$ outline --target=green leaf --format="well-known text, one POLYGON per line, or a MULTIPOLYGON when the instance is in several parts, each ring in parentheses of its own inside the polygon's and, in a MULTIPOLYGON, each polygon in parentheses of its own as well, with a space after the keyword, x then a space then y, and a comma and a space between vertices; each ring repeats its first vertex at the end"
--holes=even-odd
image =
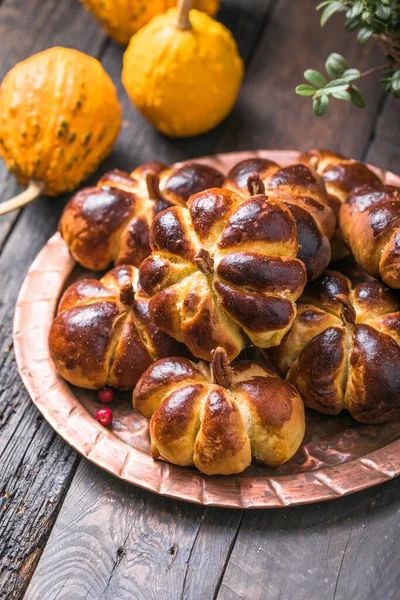
POLYGON ((313 106, 314 114, 317 116, 323 116, 327 110, 329 106, 329 99, 326 95, 315 98, 313 102, 313 106))
POLYGON ((368 9, 362 12, 361 18, 365 24, 371 24, 372 20, 372 16, 368 9))
POLYGON ((384 21, 386 21, 390 18, 391 14, 391 10, 390 6, 385 6, 380 2, 379 2, 376 10, 375 13, 378 18, 384 21))
POLYGON ((394 74, 392 78, 390 86, 390 90, 392 93, 396 98, 400 98, 400 70, 399 70, 394 73, 394 74))
POLYGON ((331 94, 339 92, 345 91, 349 88, 349 83, 350 82, 345 79, 335 79, 327 84, 322 91, 322 92, 326 92, 331 94))
POLYGON ((357 40, 360 45, 364 44, 369 40, 373 33, 372 29, 371 29, 367 27, 364 27, 359 30, 357 37, 357 40))
POLYGON ((351 102, 358 108, 364 108, 366 104, 365 99, 362 93, 358 87, 353 85, 352 85, 350 93, 351 97, 351 102))
POLYGON ((313 86, 305 84, 302 84, 297 86, 295 90, 298 95, 303 96, 312 96, 315 94, 316 90, 313 86))
POLYGON ((360 23, 360 16, 359 18, 358 16, 351 19, 347 19, 345 22, 344 26, 346 31, 350 32, 354 31, 359 27, 360 23))
POLYGON ((352 19, 356 17, 360 16, 363 10, 363 4, 362 0, 357 0, 350 9, 347 10, 346 15, 347 19, 352 19))
POLYGON ((321 16, 320 23, 321 27, 323 27, 331 16, 337 12, 344 12, 348 9, 339 1, 334 1, 325 7, 323 11, 321 16))
POLYGON ((344 71, 350 68, 350 65, 344 57, 337 53, 331 53, 328 57, 325 63, 325 68, 329 76, 332 78, 340 77, 344 71))
POLYGON ((335 0, 324 0, 324 1, 318 4, 316 8, 316 10, 319 10, 325 6, 332 3, 335 0))
POLYGON ((360 71, 357 69, 351 68, 344 71, 344 73, 342 75, 343 79, 345 79, 348 81, 353 81, 359 78, 360 76, 360 71))
POLYGON ((346 91, 341 91, 343 92, 337 92, 332 94, 333 97, 340 100, 349 101, 351 100, 351 96, 350 92, 346 91))
POLYGON ((327 81, 323 74, 316 70, 311 69, 307 69, 304 73, 304 76, 307 81, 314 86, 318 88, 323 87, 327 84, 327 81))

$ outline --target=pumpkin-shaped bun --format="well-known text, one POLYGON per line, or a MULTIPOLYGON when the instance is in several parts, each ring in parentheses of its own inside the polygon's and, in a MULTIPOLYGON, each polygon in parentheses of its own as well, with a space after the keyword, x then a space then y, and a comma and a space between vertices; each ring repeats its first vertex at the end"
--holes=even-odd
POLYGON ((212 188, 194 195, 188 200, 188 208, 172 207, 159 214, 153 221, 150 236, 152 254, 140 266, 140 281, 146 292, 151 295, 150 310, 157 326, 188 346, 193 355, 210 361, 212 352, 218 346, 224 347, 230 359, 235 358, 245 345, 247 335, 256 346, 265 347, 277 345, 291 326, 296 312, 295 300, 299 297, 305 285, 306 275, 304 264, 296 258, 298 247, 295 221, 288 208, 279 200, 261 194, 245 199, 227 189, 212 188))
MULTIPOLYGON (((380 188, 382 184, 379 178, 363 163, 352 159, 348 159, 340 154, 328 150, 320 149, 312 149, 300 155, 299 162, 307 165, 315 169, 322 178, 329 196, 330 204, 337 216, 338 225, 340 208, 351 192, 360 186, 367 185, 380 188)), ((332 261, 338 260, 348 255, 348 249, 343 240, 342 233, 339 227, 338 227, 331 241, 332 249, 332 261)))
POLYGON ((170 168, 161 163, 151 162, 140 166, 130 174, 117 170, 106 173, 100 180, 97 186, 82 189, 74 195, 65 208, 59 224, 59 229, 74 259, 85 267, 94 270, 103 270, 111 264, 132 264, 138 267, 142 260, 150 254, 149 239, 149 230, 154 216, 166 208, 175 205, 185 205, 190 195, 206 188, 222 184, 224 176, 215 169, 201 164, 191 163, 175 168, 170 168))
POLYGON ((60 302, 58 314, 51 327, 49 341, 51 356, 61 376, 74 385, 90 389, 98 389, 108 385, 123 390, 132 390, 145 369, 154 361, 162 357, 181 353, 182 348, 166 335, 158 330, 152 321, 148 308, 148 298, 138 284, 138 271, 132 266, 120 266, 107 273, 101 280, 89 279, 78 281, 67 289, 60 302))
POLYGON ((299 448, 305 434, 305 420, 303 403, 296 389, 278 377, 276 373, 264 365, 250 361, 240 361, 231 367, 224 349, 218 348, 214 354, 211 370, 204 364, 196 365, 185 358, 168 358, 158 361, 143 374, 133 394, 133 404, 135 409, 150 420, 150 431, 153 458, 160 456, 175 465, 186 466, 195 465, 200 471, 208 475, 220 474, 227 475, 242 472, 250 463, 252 458, 270 466, 277 466, 289 460, 299 448))
POLYGON ((340 224, 343 237, 351 249, 358 264, 372 276, 381 277, 386 284, 396 289, 400 289, 400 188, 382 185, 381 189, 369 186, 363 186, 354 190, 340 208, 340 224))
POLYGON ((287 380, 299 390, 307 406, 323 413, 336 415, 346 408, 355 420, 366 423, 378 423, 400 418, 400 303, 385 285, 377 281, 369 281, 352 288, 349 280, 342 274, 328 270, 321 278, 307 287, 298 306, 298 313, 292 328, 277 350, 279 371, 283 374, 289 369, 287 380))
POLYGON ((237 98, 244 72, 243 63, 239 55, 236 43, 230 32, 223 25, 202 12, 195 10, 190 11, 190 28, 184 29, 177 27, 177 9, 171 9, 165 13, 156 17, 133 37, 124 55, 122 77, 123 84, 132 101, 145 118, 158 130, 171 137, 185 137, 201 134, 211 129, 221 122, 230 112, 237 98))
POLYGON ((79 183, 98 167, 100 163, 110 152, 118 134, 121 120, 121 111, 114 86, 98 60, 72 49, 55 47, 35 55, 16 65, 5 77, 0 87, 0 150, 7 166, 23 186, 31 180, 44 183, 44 193, 51 196, 74 189, 79 183))
POLYGON ((336 223, 336 217, 329 205, 329 200, 322 179, 315 171, 304 165, 296 164, 281 168, 277 163, 261 158, 252 158, 240 162, 234 166, 228 174, 224 186, 246 197, 250 194, 257 194, 262 193, 279 198, 290 210, 296 222, 299 247, 298 258, 302 260, 306 266, 308 280, 312 280, 319 276, 328 265, 331 257, 331 250, 329 241, 334 234, 336 223))
MULTIPOLYGON (((81 0, 88 10, 90 10, 106 31, 114 40, 123 45, 126 45, 134 34, 142 27, 148 23, 153 17, 177 5, 177 0, 81 0)), ((211 16, 215 16, 219 8, 219 0, 193 0, 193 8, 206 12, 211 16)))

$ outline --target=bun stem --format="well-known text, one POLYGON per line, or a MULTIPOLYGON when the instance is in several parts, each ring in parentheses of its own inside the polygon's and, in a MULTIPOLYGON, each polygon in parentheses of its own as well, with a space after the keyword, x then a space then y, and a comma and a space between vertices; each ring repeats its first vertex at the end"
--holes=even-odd
POLYGON ((337 294, 336 298, 340 304, 341 317, 343 322, 345 326, 354 326, 356 321, 356 313, 354 308, 349 298, 344 294, 337 294))
POLYGON ((232 369, 227 353, 225 349, 221 347, 217 347, 212 354, 212 362, 210 366, 211 374, 211 379, 212 383, 216 383, 223 387, 227 388, 230 387, 232 380, 232 369))

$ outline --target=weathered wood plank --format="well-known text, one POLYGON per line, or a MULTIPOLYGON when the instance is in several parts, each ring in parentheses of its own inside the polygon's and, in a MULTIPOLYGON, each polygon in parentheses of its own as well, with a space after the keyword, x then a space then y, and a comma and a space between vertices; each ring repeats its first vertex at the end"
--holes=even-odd
MULTIPOLYGON (((397 596, 400 579, 398 564, 400 556, 400 513, 398 506, 400 495, 399 479, 379 487, 335 502, 291 509, 261 514, 246 513, 217 596, 217 600, 258 599, 318 600, 322 598, 341 600, 352 598, 393 598, 397 596)), ((399 172, 400 130, 399 102, 389 96, 381 105, 374 100, 375 110, 381 109, 378 120, 371 119, 369 127, 358 129, 353 120, 345 139, 334 148, 358 156, 380 167, 399 172)), ((302 147, 317 145, 314 138, 302 147)), ((325 141, 318 145, 330 145, 325 141)), ((315 119, 317 124, 325 121, 315 119)))
POLYGON ((6 243, 0 258, 0 285, 3 292, 0 314, 2 326, 0 330, 0 354, 1 358, 0 383, 0 560, 1 567, 0 582, 0 597, 18 597, 29 579, 57 514, 59 505, 73 471, 76 455, 51 429, 43 420, 31 402, 17 373, 12 345, 12 319, 16 298, 25 273, 30 263, 47 238, 54 230, 61 207, 61 202, 49 202, 40 198, 35 206, 28 207, 24 212, 13 234, 6 243))
POLYGON ((394 172, 400 175, 400 101, 392 96, 388 95, 386 99, 381 113, 379 117, 369 145, 365 154, 365 160, 377 166, 394 172))
POLYGON ((255 600, 314 600, 327 599, 346 600, 350 598, 394 598, 400 582, 398 564, 400 552, 399 532, 400 526, 398 503, 400 496, 400 480, 358 494, 335 501, 302 507, 257 513, 253 511, 245 514, 224 578, 216 598, 220 600, 250 599, 255 600))
POLYGON ((156 496, 117 480, 82 459, 52 533, 51 544, 47 545, 25 596, 25 600, 41 598, 48 600, 73 598, 90 600, 123 598, 177 600, 181 598, 212 598, 228 553, 239 525, 239 511, 225 511, 214 508, 209 509, 156 496))
POLYGON ((319 18, 314 0, 303 0, 299 2, 280 0, 253 58, 236 108, 229 120, 230 126, 226 126, 217 146, 219 152, 231 147, 239 150, 263 148, 286 148, 307 149, 313 147, 325 147, 340 151, 353 157, 361 157, 372 131, 382 92, 378 74, 364 79, 362 85, 367 101, 367 109, 359 110, 347 103, 334 100, 328 113, 323 118, 316 118, 313 113, 310 99, 297 96, 294 90, 297 84, 303 83, 303 72, 308 68, 324 69, 325 58, 334 50, 344 55, 351 65, 363 70, 382 61, 372 45, 357 46, 354 37, 343 31, 343 19, 339 16, 333 17, 325 29, 319 27, 319 18))
POLYGON ((56 517, 59 505, 68 486, 77 459, 76 455, 52 430, 43 420, 30 400, 17 373, 12 345, 12 320, 17 294, 28 266, 41 247, 54 230, 62 205, 61 201, 50 202, 40 198, 34 206, 27 207, 7 243, 0 258, 0 285, 3 292, 0 308, 1 327, 0 334, 0 497, 0 598, 18 598, 29 580, 56 517))
MULTIPOLYGON (((98 29, 90 17, 75 0, 65 0, 61 3, 54 0, 31 0, 27 2, 20 0, 3 0, 0 10, 0 38, 1 42, 0 63, 0 82, 4 77, 9 69, 22 60, 37 52, 56 45, 72 47, 97 57, 105 38, 98 29)), ((4 200, 18 193, 20 189, 15 180, 7 171, 4 163, 0 160, 0 199, 4 200)), ((12 228, 20 211, 14 211, 0 219, 0 249, 12 228)))
MULTIPOLYGON (((132 488, 122 491, 114 486, 126 486, 97 471, 92 465, 82 465, 66 500, 28 594, 51 582, 50 594, 40 597, 53 598, 52 590, 61 598, 78 597, 84 588, 93 598, 98 591, 105 590, 104 597, 167 598, 182 597, 189 598, 212 597, 218 588, 218 572, 222 575, 222 565, 229 556, 240 516, 239 512, 217 511, 187 506, 158 498, 132 488), (94 555, 86 562, 85 552, 96 550, 97 536, 102 540, 101 560, 96 563, 94 555), (182 536, 184 542, 176 554, 173 547, 178 533, 182 536), (111 523, 105 523, 98 515, 105 512, 112 515, 111 523), (172 552, 170 570, 166 565, 165 548, 172 552), (50 569, 48 561, 55 552, 60 559, 50 569), (91 497, 90 480, 100 497, 91 497), (134 523, 129 531, 129 520, 139 519, 139 527, 134 523), (67 532, 73 532, 74 546, 67 532), (74 581, 67 580, 70 573, 74 573, 74 581), (142 588, 144 572, 147 576, 146 583, 142 588), (73 494, 73 490, 81 490, 82 494, 73 494), (59 543, 65 551, 59 554, 59 543), (186 573, 184 586, 180 579, 186 573), (86 585, 93 580, 92 590, 86 585), (126 539, 128 543, 128 549, 122 544, 126 539), (141 520, 142 511, 148 516, 141 520)), ((211 133, 193 140, 171 141, 156 133, 137 115, 121 91, 124 108, 125 127, 113 155, 104 167, 115 166, 128 169, 145 160, 154 159, 170 161, 212 152, 216 144, 220 151, 257 147, 308 147, 312 145, 326 145, 360 156, 370 135, 380 95, 371 87, 368 92, 369 112, 357 113, 353 110, 345 119, 340 107, 326 120, 314 120, 308 102, 294 96, 293 89, 305 67, 314 66, 330 51, 338 48, 311 25, 315 4, 310 2, 292 3, 281 1, 258 52, 253 56, 237 109, 227 121, 211 133), (286 62, 292 65, 285 75, 277 72, 286 62), (305 57, 298 50, 302 39, 308 48, 305 57), (289 35, 295 36, 296 48, 289 35), (273 90, 272 85, 278 85, 280 91, 273 90)), ((249 22, 242 0, 226 1, 222 18, 226 21, 233 14, 231 29, 249 22), (231 11, 230 7, 239 6, 239 14, 231 11)), ((263 2, 257 1, 253 30, 248 28, 246 47, 239 39, 243 54, 251 55, 254 39, 262 27, 266 9, 263 2)), ((118 82, 121 50, 112 44, 103 57, 105 66, 118 82)), ((361 60, 366 61, 368 50, 362 50, 361 60)), ((345 39, 339 24, 337 31, 341 39, 345 39)), ((22 234, 30 231, 23 225, 22 234)), ((268 565, 262 565, 264 569, 268 575, 268 565)), ((270 520, 276 513, 268 513, 270 520)))
MULTIPOLYGON (((0 248, 5 245, 0 261, 0 283, 2 291, 0 310, 1 325, 0 336, 0 583, 0 598, 19 598, 30 578, 57 514, 60 503, 74 471, 77 456, 51 429, 41 418, 29 399, 17 374, 12 345, 12 319, 18 291, 29 265, 38 251, 55 229, 63 200, 54 201, 41 199, 24 213, 13 234, 7 238, 17 218, 17 212, 1 218, 0 225, 0 248)), ((95 55, 100 52, 104 39, 89 16, 75 0, 60 2, 56 0, 32 0, 28 3, 22 0, 4 0, 0 10, 0 79, 17 62, 38 51, 57 44, 71 46, 95 55)), ((6 199, 17 191, 17 184, 0 163, 0 197, 6 199)))
MULTIPOLYGON (((163 524, 153 515, 162 502, 167 502, 173 516, 176 505, 133 489, 128 500, 129 509, 118 500, 113 519, 114 526, 123 528, 111 534, 94 522, 103 509, 111 489, 118 484, 105 474, 98 474, 101 490, 95 502, 84 499, 80 517, 74 507, 80 495, 73 490, 80 489, 76 480, 67 496, 61 514, 29 588, 28 597, 44 593, 49 598, 81 595, 96 596, 127 598, 180 597, 189 598, 212 597, 218 588, 218 569, 222 577, 221 562, 215 560, 218 555, 228 560, 240 513, 234 513, 234 522, 221 537, 219 528, 212 529, 209 511, 191 507, 195 512, 182 514, 180 526, 187 554, 192 546, 189 565, 184 574, 185 584, 165 574, 165 548, 174 547, 171 531, 161 535, 163 550, 154 555, 154 547, 158 548, 163 524), (107 566, 96 579, 90 573, 97 571, 81 561, 99 535, 102 541, 101 564, 107 566), (154 533, 136 529, 127 536, 123 524, 131 510, 141 523, 142 511, 154 526, 154 533), (145 498, 142 509, 136 512, 137 493, 145 498), (197 535, 193 526, 193 520, 205 523, 197 535), (217 569, 204 576, 204 569, 216 562, 217 569), (119 547, 128 552, 123 557, 116 561, 119 547), (151 555, 153 566, 144 562, 143 554, 151 555), (142 588, 144 572, 148 583, 146 589, 142 588), (64 564, 61 558, 68 550, 68 560, 64 564), (129 550, 120 541, 129 539, 129 550), (210 584, 207 590, 203 587, 206 581, 210 584), (76 544, 70 544, 71 535, 76 544), (109 578, 111 585, 104 587, 109 578), (204 552, 196 550, 202 545, 204 552)), ((338 126, 344 127, 349 117, 336 110, 327 121, 313 118, 309 105, 295 96, 293 90, 305 67, 314 65, 315 57, 334 49, 327 46, 326 35, 310 33, 316 28, 312 23, 315 5, 310 2, 291 4, 281 2, 250 64, 248 75, 237 108, 229 119, 213 132, 197 139, 171 142, 151 129, 132 108, 121 88, 120 93, 124 108, 125 126, 109 165, 129 169, 139 162, 152 159, 169 161, 209 153, 216 141, 219 151, 253 147, 286 147, 318 145, 333 145, 331 138, 338 126), (296 48, 303 37, 308 49, 305 58, 296 49, 290 54, 290 48, 296 48), (291 66, 288 72, 282 51, 284 47, 291 66), (281 92, 272 89, 277 76, 281 92), (286 71, 281 75, 277 73, 277 64, 286 71), (315 128, 313 138, 308 138, 309 129, 315 128), (305 127, 297 126, 304 119, 305 127)), ((372 133, 373 117, 380 98, 371 87, 369 91, 370 112, 354 116, 352 146, 348 141, 338 149, 349 152, 361 154, 363 145, 372 133)), ((111 71, 121 56, 121 49, 111 46, 104 56, 104 65, 111 71)), ((79 469, 80 478, 95 468, 87 465, 79 469)), ((230 512, 221 512, 221 516, 232 518, 230 512)), ((365 49, 360 59, 366 61, 365 49)))
MULTIPOLYGON (((3 542, 0 556, 6 566, 0 582, 0 595, 7 592, 10 597, 17 597, 28 581, 42 549, 57 512, 62 495, 68 484, 76 457, 41 419, 29 401, 15 370, 13 351, 5 353, 0 378, 3 390, 7 390, 7 405, 3 394, 3 428, 0 440, 0 460, 4 457, 0 479, 5 511, 0 517, 0 531, 3 542), (40 456, 40 447, 43 443, 54 458, 48 461, 40 456), (39 487, 33 487, 34 473, 43 484, 39 487), (9 537, 12 530, 19 532, 15 539, 9 537), (20 512, 20 498, 24 498, 25 502, 20 512), (59 463, 65 466, 65 472, 60 468, 59 463), (36 421, 39 427, 31 427, 36 421)), ((55 229, 58 217, 65 199, 50 201, 42 199, 24 211, 0 258, 0 282, 7 291, 7 297, 0 309, 3 327, 0 333, 0 347, 7 348, 11 345, 11 317, 18 290, 28 266, 42 245, 55 229), (11 275, 11 265, 19 265, 18 277, 11 275)), ((173 142, 154 132, 139 116, 122 93, 120 81, 120 65, 122 50, 113 44, 105 52, 103 63, 119 89, 124 104, 125 126, 129 120, 129 127, 125 127, 112 155, 101 171, 117 166, 128 169, 145 160, 157 158, 169 161, 182 159, 188 156, 212 152, 218 131, 202 137, 202 149, 198 150, 198 140, 173 142)), ((61 43, 78 47, 90 53, 98 54, 104 38, 79 4, 70 0, 61 6, 53 1, 48 0, 41 6, 42 14, 39 24, 50 36, 39 34, 35 44, 29 45, 30 38, 23 28, 35 19, 35 12, 40 11, 36 2, 22 21, 17 20, 17 13, 8 1, 8 27, 15 30, 9 46, 17 51, 15 36, 26 38, 28 42, 25 52, 16 53, 4 69, 32 52, 54 44, 53 36, 61 43), (49 30, 44 26, 46 19, 51 26, 49 30)), ((261 29, 270 3, 258 0, 252 18, 245 18, 246 11, 239 0, 227 0, 222 19, 234 22, 243 55, 249 56, 261 29)), ((4 193, 5 197, 12 194, 15 184, 11 183, 4 193)), ((199 525, 204 517, 197 512, 199 525)), ((184 520, 189 533, 191 525, 184 520)))

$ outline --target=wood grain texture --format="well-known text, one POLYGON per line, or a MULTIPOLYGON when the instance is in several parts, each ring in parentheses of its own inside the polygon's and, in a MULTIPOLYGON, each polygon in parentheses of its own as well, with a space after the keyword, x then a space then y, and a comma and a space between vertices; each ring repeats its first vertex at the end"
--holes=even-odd
POLYGON ((236 108, 229 119, 232 127, 226 127, 217 144, 217 150, 221 152, 231 148, 238 150, 262 148, 293 148, 302 150, 314 147, 326 147, 359 158, 370 138, 383 89, 379 82, 379 74, 364 79, 362 85, 367 101, 367 108, 360 111, 348 103, 333 100, 328 113, 323 118, 316 118, 313 113, 311 99, 298 97, 294 91, 297 84, 304 83, 303 73, 308 67, 324 71, 324 61, 331 52, 340 51, 352 65, 362 70, 382 62, 381 57, 371 44, 362 47, 358 46, 353 36, 343 32, 343 19, 339 14, 332 18, 324 29, 319 28, 319 18, 314 0, 303 0, 297 3, 290 0, 280 0, 252 59, 236 108))
MULTIPOLYGON (((399 498, 398 482, 330 504, 277 511, 247 513, 235 544, 242 513, 184 505, 124 485, 85 462, 81 463, 26 597, 31 598, 71 598, 150 599, 269 598, 308 598, 335 597, 344 599, 348 588, 354 598, 388 597, 399 582, 393 576, 400 552, 394 535, 400 521, 395 500, 399 498), (386 595, 375 596, 374 575, 386 595)), ((196 139, 171 141, 154 131, 134 110, 119 84, 122 50, 113 44, 104 47, 103 63, 118 86, 124 110, 123 130, 113 154, 100 171, 113 167, 129 169, 149 159, 172 161, 213 152, 266 147, 290 148, 323 145, 357 156, 367 155, 370 147, 380 159, 379 165, 399 171, 395 163, 398 140, 390 136, 397 105, 387 104, 375 130, 375 120, 382 108, 380 87, 375 78, 365 81, 368 109, 361 111, 337 104, 323 120, 313 117, 309 100, 295 97, 294 86, 302 81, 302 71, 308 67, 321 68, 328 53, 337 49, 360 68, 379 61, 369 45, 359 50, 352 37, 343 32, 340 16, 324 31, 320 30, 313 0, 298 2, 253 0, 251 6, 242 0, 225 0, 220 18, 232 28, 249 69, 238 104, 232 115, 212 132, 196 139), (379 127, 388 109, 390 116, 388 130, 379 127), (394 150, 389 166, 388 142, 394 150)), ((45 437, 52 434, 43 422, 36 428, 37 413, 29 403, 16 375, 11 352, 5 352, 0 378, 8 404, 4 436, 0 428, 0 461, 4 455, 10 463, 3 467, 6 480, 15 486, 8 508, 10 518, 0 515, 0 536, 6 539, 29 510, 30 518, 6 544, 6 552, 13 553, 0 592, 18 598, 42 549, 73 471, 74 456, 58 438, 45 437), (31 490, 35 472, 40 485, 33 491, 27 508, 19 515, 19 498, 31 490), (49 462, 40 456, 39 447, 49 448, 49 462)), ((63 198, 51 206, 43 200, 26 209, 6 244, 0 263, 0 283, 7 292, 0 314, 5 326, 0 332, 0 348, 9 345, 12 306, 23 275, 40 246, 53 231, 63 198), (18 274, 5 270, 16 263, 19 267, 18 274)), ((73 0, 61 3, 76 16, 71 26, 80 30, 80 44, 104 39, 73 0)), ((51 5, 50 19, 55 11, 55 0, 47 0, 39 6, 51 5)), ((10 11, 17 2, 4 1, 10 11)), ((34 41, 27 39, 27 54, 34 41)), ((67 18, 63 27, 70 31, 67 18)), ((67 39, 66 45, 78 45, 67 39)))
POLYGON ((400 482, 397 480, 359 494, 323 504, 257 513, 253 511, 246 512, 217 597, 218 600, 235 600, 239 599, 264 600, 278 599, 283 600, 331 600, 394 598, 400 582, 398 564, 400 549, 399 533, 400 523, 398 503, 400 495, 400 482))
POLYGON ((391 95, 387 95, 382 103, 381 110, 378 116, 375 127, 372 133, 371 138, 365 153, 365 160, 374 164, 387 170, 392 170, 395 174, 400 174, 400 102, 391 95))
POLYGON ((36 204, 27 208, 4 247, 0 260, 0 286, 3 291, 0 312, 1 325, 0 334, 0 506, 0 598, 19 598, 31 575, 58 511, 59 506, 73 472, 76 455, 53 431, 41 417, 32 403, 17 373, 12 345, 12 320, 16 298, 26 270, 41 247, 54 230, 63 201, 39 199, 36 204))
MULTIPOLYGON (((72 477, 77 456, 52 430, 43 420, 32 404, 17 373, 11 341, 13 311, 18 291, 28 267, 37 253, 55 229, 64 198, 59 200, 42 200, 25 210, 17 224, 18 212, 8 215, 0 219, 0 282, 2 293, 0 308, 0 551, 0 598, 19 598, 27 585, 58 512, 60 503, 72 477), (16 223, 13 234, 8 235, 16 223)), ((94 55, 100 52, 104 39, 90 18, 75 0, 29 0, 4 0, 0 10, 0 79, 17 62, 36 52, 57 44, 72 46, 94 55)), ((18 186, 1 162, 0 169, 0 197, 6 199, 16 193, 18 186)))
MULTIPOLYGON (((0 282, 8 292, 0 308, 2 327, 0 331, 0 347, 6 350, 1 368, 0 379, 4 391, 0 408, 0 495, 3 511, 0 515, 0 562, 3 568, 0 577, 0 597, 19 598, 30 578, 45 543, 78 460, 76 456, 52 431, 42 420, 29 400, 17 374, 11 346, 11 321, 17 293, 27 269, 40 248, 55 230, 65 197, 52 200, 41 199, 25 210, 9 238, 7 236, 17 217, 16 213, 0 223, 0 246, 7 240, 0 261, 0 282), (20 265, 17 276, 9 270, 14 263, 20 265), (19 532, 15 538, 11 533, 15 530, 19 532), (42 482, 39 486, 34 486, 35 481, 42 482), (41 454, 42 445, 47 451, 41 454)), ((0 10, 0 17, 5 36, 2 40, 3 74, 16 62, 37 51, 56 44, 72 46, 94 55, 104 54, 103 63, 117 85, 124 108, 124 124, 122 133, 112 155, 101 168, 99 172, 115 167, 131 169, 141 162, 152 159, 164 160, 168 162, 211 152, 220 133, 220 128, 202 137, 201 146, 198 139, 173 142, 155 132, 137 113, 123 92, 120 82, 122 50, 114 44, 106 45, 103 36, 88 13, 74 0, 59 3, 55 0, 31 1, 26 9, 22 11, 22 0, 13 3, 7 0, 0 10), (38 32, 27 30, 33 22, 38 25, 38 32), (24 40, 19 49, 18 39, 24 40)), ((235 26, 243 56, 249 57, 261 31, 271 2, 257 0, 252 15, 247 17, 245 8, 239 0, 227 0, 221 18, 235 26)), ((0 178, 5 177, 0 193, 5 199, 14 193, 17 187, 12 177, 7 175, 3 164, 0 178)), ((202 509, 197 514, 198 523, 202 522, 202 509)), ((236 513, 236 523, 241 515, 236 513)), ((184 521, 186 528, 192 526, 184 521)))
POLYGON ((181 598, 212 598, 219 584, 219 579, 240 523, 240 512, 191 505, 156 496, 123 483, 101 471, 86 460, 82 460, 60 513, 48 544, 25 596, 25 600, 52 599, 128 599, 143 600, 153 598, 160 600, 177 600, 181 598))
MULTIPOLYGON (((0 63, 0 81, 15 64, 35 53, 56 45, 72 47, 97 57, 104 43, 105 38, 99 31, 89 14, 85 13, 80 5, 74 0, 64 0, 60 2, 55 0, 4 0, 0 8, 0 38, 1 42, 0 63)), ((0 160, 0 200, 5 200, 22 191, 13 176, 8 173, 4 163, 0 160)), ((20 211, 15 211, 2 217, 0 221, 0 250, 12 228, 20 211)))
MULTIPOLYGON (((247 512, 244 517, 217 596, 218 600, 258 599, 307 600, 360 598, 364 599, 393 598, 397 597, 400 580, 398 565, 400 554, 400 511, 398 507, 400 496, 400 480, 333 502, 264 513, 247 512)), ((375 83, 376 92, 368 81, 369 115, 352 109, 349 115, 339 109, 322 119, 314 119, 310 137, 305 136, 306 144, 299 140, 299 147, 327 146, 363 159, 382 168, 399 172, 400 130, 399 102, 391 97, 381 98, 381 87, 375 83), (338 142, 329 143, 328 133, 338 142), (320 134, 312 132, 320 123, 320 134), (346 118, 352 125, 346 128, 346 118), (337 139, 341 132, 345 134, 337 139)), ((299 122, 303 123, 303 113, 299 113, 299 122)), ((332 35, 329 40, 338 40, 332 35)), ((295 127, 294 136, 299 131, 295 127)))

